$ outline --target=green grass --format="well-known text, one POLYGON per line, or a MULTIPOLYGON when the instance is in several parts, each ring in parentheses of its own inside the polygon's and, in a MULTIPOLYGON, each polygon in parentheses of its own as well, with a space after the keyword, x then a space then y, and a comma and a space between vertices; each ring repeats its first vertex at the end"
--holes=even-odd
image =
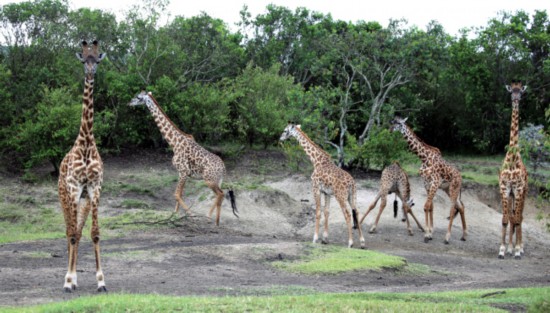
POLYGON ((523 309, 528 308, 533 312, 546 312, 550 307, 550 286, 540 288, 518 288, 512 289, 422 293, 369 293, 292 295, 220 297, 198 297, 194 296, 179 297, 152 295, 112 294, 81 297, 68 301, 28 307, 4 308, 4 312, 397 312, 401 313, 414 312, 508 312, 497 307, 511 307, 523 309))
POLYGON ((406 264, 405 259, 369 250, 351 249, 343 247, 335 246, 308 245, 309 250, 302 259, 291 261, 278 261, 271 263, 275 267, 286 271, 307 274, 335 274, 348 271, 359 270, 380 270, 386 268, 403 268, 406 264))
POLYGON ((63 215, 52 208, 46 208, 42 207, 37 209, 24 208, 17 204, 7 203, 0 203, 0 244, 19 241, 26 241, 42 239, 53 239, 65 237, 65 229, 63 219, 63 215))
POLYGON ((144 201, 135 199, 125 199, 121 202, 120 206, 123 208, 134 209, 150 209, 152 208, 150 204, 144 201))

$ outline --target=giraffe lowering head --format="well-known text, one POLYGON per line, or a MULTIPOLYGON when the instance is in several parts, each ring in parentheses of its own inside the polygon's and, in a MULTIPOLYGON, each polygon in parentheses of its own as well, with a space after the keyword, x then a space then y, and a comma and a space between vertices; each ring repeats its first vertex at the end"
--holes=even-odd
POLYGON ((97 69, 97 65, 105 58, 106 54, 104 53, 98 53, 98 41, 94 39, 91 48, 86 41, 82 41, 82 45, 83 51, 80 53, 76 53, 76 57, 84 64, 84 68, 86 79, 91 80, 92 81, 97 69))

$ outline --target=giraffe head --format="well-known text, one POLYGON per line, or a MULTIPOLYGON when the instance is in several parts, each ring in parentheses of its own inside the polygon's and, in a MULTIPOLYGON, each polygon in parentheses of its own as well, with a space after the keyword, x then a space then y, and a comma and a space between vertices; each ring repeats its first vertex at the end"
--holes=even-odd
POLYGON ((512 85, 506 85, 506 88, 511 94, 512 101, 514 106, 519 105, 519 102, 521 99, 522 94, 524 93, 527 87, 528 86, 522 86, 522 85, 521 81, 517 81, 513 80, 511 84, 512 85))
POLYGON ((280 141, 284 141, 291 137, 296 137, 298 133, 298 131, 296 130, 300 129, 301 126, 300 125, 296 125, 292 123, 289 122, 289 123, 285 129, 284 130, 280 138, 280 141))
POLYGON ((152 95, 149 91, 149 93, 143 90, 131 100, 128 104, 130 106, 135 106, 144 105, 149 106, 153 105, 152 99, 151 96, 152 95))
POLYGON ((404 133, 406 130, 406 122, 408 118, 403 118, 400 116, 396 115, 392 121, 390 123, 390 129, 393 133, 393 131, 398 131, 402 133, 404 133))
POLYGON ((94 39, 91 48, 86 41, 82 41, 82 46, 83 50, 82 53, 76 53, 77 58, 84 64, 84 69, 87 80, 93 80, 97 67, 101 60, 103 60, 106 55, 105 53, 98 53, 98 41, 94 39))

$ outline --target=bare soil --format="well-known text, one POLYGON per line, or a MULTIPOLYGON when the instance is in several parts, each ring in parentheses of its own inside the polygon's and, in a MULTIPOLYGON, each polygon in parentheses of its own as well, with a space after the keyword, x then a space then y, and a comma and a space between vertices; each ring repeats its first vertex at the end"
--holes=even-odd
MULTIPOLYGON (((220 226, 216 227, 205 215, 213 199, 204 187, 186 192, 186 201, 193 204, 191 217, 179 220, 177 226, 123 234, 102 239, 103 265, 108 292, 174 295, 264 295, 321 292, 414 292, 492 288, 550 286, 550 235, 536 218, 535 199, 528 199, 523 226, 525 254, 520 261, 509 256, 503 260, 497 258, 501 229, 501 212, 496 187, 483 187, 470 183, 463 186, 462 199, 465 205, 468 230, 467 242, 461 241, 461 219, 455 219, 450 245, 444 244, 450 205, 445 193, 438 192, 434 204, 434 240, 424 244, 423 235, 413 222, 414 236, 409 236, 400 218, 394 219, 391 194, 375 234, 368 233, 378 210, 371 212, 362 226, 368 249, 404 257, 409 264, 421 264, 425 270, 417 272, 388 270, 380 271, 357 271, 335 275, 303 275, 284 272, 273 267, 271 261, 297 258, 306 252, 314 230, 314 210, 309 173, 295 172, 284 166, 284 157, 276 153, 255 152, 228 163, 229 181, 254 181, 256 186, 236 191, 240 219, 233 217, 228 200, 224 201, 220 226)), ((12 243, 0 245, 0 306, 25 305, 67 300, 81 296, 96 294, 95 264, 91 242, 87 233, 80 245, 78 269, 79 288, 71 294, 63 293, 62 287, 67 264, 66 240, 62 239, 12 243)), ((135 174, 174 175, 169 154, 139 154, 122 157, 105 158, 105 181, 122 182, 135 174)), ((358 182, 358 204, 362 215, 377 193, 379 174, 352 173, 358 182)), ((55 199, 56 185, 54 181, 39 187, 24 184, 16 177, 3 177, 4 187, 36 197, 49 193, 52 207, 60 208, 55 199)), ((330 244, 346 246, 347 233, 343 216, 336 202, 332 200, 329 230, 330 244)), ((157 210, 173 211, 175 184, 157 189, 154 195, 140 197, 157 210)), ((121 202, 126 195, 103 194, 100 206, 100 217, 119 214, 121 202)), ((414 205, 413 212, 424 225, 423 204, 425 200, 425 192, 418 177, 411 177, 414 205)))

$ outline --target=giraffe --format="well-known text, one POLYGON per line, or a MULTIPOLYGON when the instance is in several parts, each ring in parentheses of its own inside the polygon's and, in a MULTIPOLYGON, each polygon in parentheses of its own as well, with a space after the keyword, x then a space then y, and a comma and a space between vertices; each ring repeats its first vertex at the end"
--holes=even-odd
POLYGON ((400 131, 408 143, 409 149, 419 157, 422 163, 419 173, 423 180, 425 188, 427 192, 427 199, 424 206, 425 216, 425 224, 426 222, 424 241, 427 242, 432 239, 433 225, 433 199, 438 189, 443 189, 447 194, 451 201, 451 205, 448 229, 445 238, 445 244, 448 244, 450 239, 452 223, 457 211, 460 213, 461 217, 463 234, 461 238, 462 242, 466 240, 467 230, 465 218, 465 208, 460 198, 461 194, 461 186, 462 180, 460 172, 456 167, 444 160, 438 148, 425 144, 406 124, 407 118, 403 119, 397 115, 391 122, 391 131, 400 131))
POLYGON ((513 247, 513 235, 516 234, 515 249, 514 257, 519 260, 524 253, 522 238, 522 226, 524 202, 528 191, 528 174, 525 166, 522 160, 518 143, 519 119, 519 103, 524 92, 527 86, 522 86, 521 82, 514 81, 505 87, 511 93, 512 103, 512 116, 510 132, 510 142, 499 175, 499 185, 502 203, 502 235, 498 258, 504 258, 506 241, 505 240, 508 223, 510 223, 509 238, 509 245, 506 252, 512 255, 513 247))
MULTIPOLYGON (((397 161, 386 167, 382 172, 379 191, 374 200, 359 222, 360 226, 366 217, 374 208, 381 197, 380 209, 374 224, 369 231, 371 233, 375 233, 380 218, 383 211, 386 206, 386 196, 393 192, 401 200, 403 212, 404 220, 407 224, 407 228, 409 235, 413 235, 412 227, 410 225, 407 213, 411 214, 419 228, 424 232, 424 228, 419 223, 411 208, 414 204, 412 199, 410 197, 410 184, 407 175, 398 162, 397 161)), ((397 203, 394 199, 394 217, 397 217, 397 203)))
POLYGON ((91 236, 94 248, 96 263, 96 277, 98 284, 97 292, 106 292, 105 280, 100 261, 100 248, 99 243, 100 237, 98 221, 98 207, 103 176, 103 164, 96 145, 93 132, 93 117, 94 113, 93 98, 94 75, 101 60, 105 58, 105 53, 98 53, 98 41, 93 41, 91 48, 86 41, 82 41, 82 53, 76 53, 77 57, 84 65, 85 79, 81 123, 79 133, 73 146, 61 162, 58 183, 59 199, 63 210, 66 227, 66 233, 68 249, 68 270, 65 277, 64 292, 71 292, 77 288, 77 279, 76 268, 79 243, 86 220, 90 211, 92 212, 92 221, 91 236), (80 202, 81 197, 85 202, 83 206, 80 202))
MULTIPOLYGON (((209 211, 208 218, 211 218, 213 212, 216 207, 216 225, 219 225, 221 206, 223 201, 224 193, 221 188, 222 182, 226 172, 224 163, 220 157, 206 150, 195 141, 192 135, 187 134, 181 131, 167 116, 151 93, 143 91, 133 98, 129 104, 131 106, 145 105, 151 113, 158 127, 164 138, 172 148, 174 152, 172 163, 177 170, 179 175, 179 179, 175 193, 176 203, 174 213, 178 212, 180 206, 184 208, 187 214, 190 214, 190 209, 184 202, 182 198, 186 181, 188 177, 197 178, 202 178, 210 189, 215 193, 216 198, 209 211)), ((238 217, 236 204, 233 190, 229 190, 228 193, 230 198, 233 214, 238 217)))
POLYGON ((292 137, 296 138, 312 162, 314 169, 311 177, 312 181, 312 187, 316 208, 316 219, 313 243, 317 243, 319 230, 321 214, 320 208, 321 204, 321 194, 324 194, 325 202, 324 215, 325 217, 322 243, 328 243, 328 224, 330 201, 330 197, 333 193, 337 200, 344 215, 348 230, 348 246, 350 249, 353 245, 353 240, 351 219, 346 202, 349 202, 352 212, 354 228, 358 228, 361 248, 365 248, 365 241, 361 229, 357 224, 356 193, 356 185, 354 180, 350 174, 335 165, 332 161, 330 155, 313 142, 301 129, 300 125, 289 123, 280 137, 280 142, 292 137))

